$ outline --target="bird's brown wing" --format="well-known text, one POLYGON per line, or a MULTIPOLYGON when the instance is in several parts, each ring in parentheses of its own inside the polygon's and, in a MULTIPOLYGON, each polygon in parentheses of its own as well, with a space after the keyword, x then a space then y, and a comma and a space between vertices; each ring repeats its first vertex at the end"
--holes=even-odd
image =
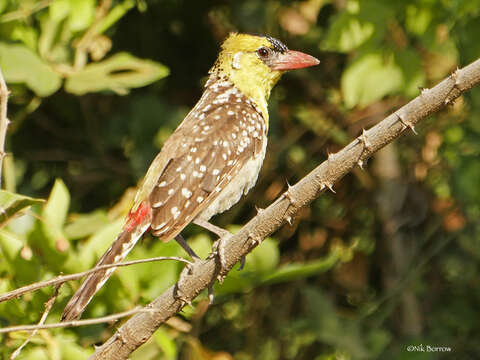
POLYGON ((151 227, 153 234, 166 242, 174 237, 201 212, 208 207, 236 174, 240 171, 247 161, 260 152, 264 140, 265 122, 260 112, 246 97, 230 85, 220 86, 211 86, 206 89, 203 97, 165 144, 160 155, 168 154, 169 160, 151 190, 149 200, 153 210, 151 227))

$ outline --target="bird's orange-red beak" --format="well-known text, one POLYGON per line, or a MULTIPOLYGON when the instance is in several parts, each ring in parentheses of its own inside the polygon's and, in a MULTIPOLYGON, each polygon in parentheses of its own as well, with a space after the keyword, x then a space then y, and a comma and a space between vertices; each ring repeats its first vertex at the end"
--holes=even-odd
POLYGON ((320 64, 320 61, 314 57, 304 53, 297 51, 289 50, 284 53, 279 55, 275 60, 271 66, 271 70, 290 70, 304 68, 320 64))

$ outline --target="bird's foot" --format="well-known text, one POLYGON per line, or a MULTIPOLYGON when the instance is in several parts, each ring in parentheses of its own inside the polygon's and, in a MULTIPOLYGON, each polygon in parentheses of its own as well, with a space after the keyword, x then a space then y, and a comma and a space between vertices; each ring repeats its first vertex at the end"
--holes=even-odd
POLYGON ((222 228, 212 224, 207 221, 199 219, 194 219, 193 223, 215 234, 220 238, 224 237, 228 237, 232 235, 230 232, 222 228))
POLYGON ((242 271, 243 270, 245 266, 246 258, 245 256, 242 256, 240 262, 240 268, 239 266, 238 271, 242 271))
POLYGON ((180 285, 185 282, 186 277, 192 274, 194 265, 199 261, 201 261, 200 257, 196 254, 194 250, 189 246, 181 234, 179 234, 174 238, 180 246, 186 251, 188 255, 192 258, 193 264, 189 263, 184 268, 181 272, 177 283, 174 290, 174 298, 181 301, 185 304, 191 305, 191 300, 181 291, 180 285))
POLYGON ((217 278, 220 283, 224 281, 227 271, 227 262, 225 249, 226 243, 232 234, 228 234, 227 236, 220 237, 213 245, 212 257, 218 257, 218 261, 220 266, 220 270, 218 275, 217 278))
POLYGON ((191 301, 181 289, 179 285, 181 282, 181 275, 179 280, 175 285, 174 292, 173 296, 175 300, 178 300, 182 302, 182 306, 188 305, 192 305, 192 303, 191 301))
POLYGON ((213 244, 213 248, 212 257, 217 256, 219 260, 220 268, 218 278, 219 282, 223 282, 226 273, 227 263, 225 248, 227 241, 231 238, 232 234, 228 231, 212 224, 204 220, 196 219, 192 222, 217 235, 220 238, 213 244))

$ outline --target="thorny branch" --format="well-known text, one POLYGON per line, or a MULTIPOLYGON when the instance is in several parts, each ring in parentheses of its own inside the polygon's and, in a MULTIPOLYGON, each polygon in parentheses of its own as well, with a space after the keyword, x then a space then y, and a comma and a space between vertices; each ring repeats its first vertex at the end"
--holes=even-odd
POLYGON ((44 324, 40 323, 36 325, 23 325, 1 328, 0 329, 0 334, 9 332, 26 331, 35 331, 41 329, 51 329, 58 328, 75 327, 89 325, 112 322, 120 319, 126 317, 139 313, 151 313, 156 311, 155 309, 151 309, 138 307, 127 311, 103 317, 81 320, 75 320, 58 323, 44 324))
POLYGON ((62 284, 60 284, 55 287, 54 292, 47 302, 45 304, 45 309, 39 322, 36 327, 31 333, 27 339, 11 354, 10 359, 11 360, 13 360, 17 358, 21 351, 31 340, 36 334, 41 327, 42 326, 43 326, 50 311, 58 295, 59 290, 62 284))
MULTIPOLYGON (((34 291, 49 286, 62 284, 66 282, 79 279, 85 276, 98 271, 114 267, 119 267, 150 262, 169 260, 181 261, 187 264, 191 264, 188 260, 178 257, 155 257, 153 258, 149 258, 111 264, 102 265, 86 271, 78 273, 58 276, 49 280, 35 283, 14 290, 0 296, 0 303, 20 296, 26 293, 34 291)), ((0 333, 5 331, 0 327, 0 333)))
POLYGON ((334 183, 338 181, 356 166, 362 166, 369 157, 408 130, 415 132, 414 126, 423 119, 437 111, 446 105, 451 104, 463 93, 480 83, 480 59, 462 69, 459 69, 432 89, 423 89, 420 95, 373 127, 363 133, 338 153, 329 155, 328 159, 288 190, 266 209, 261 211, 238 232, 226 241, 224 258, 226 267, 222 274, 216 257, 210 257, 203 261, 195 261, 188 274, 181 276, 179 282, 168 289, 146 307, 157 311, 148 313, 138 313, 117 330, 114 335, 95 351, 89 359, 127 359, 132 352, 148 340, 159 326, 182 309, 186 304, 190 302, 203 290, 210 287, 218 277, 222 278, 238 262, 258 245, 261 241, 295 216, 301 208, 308 205, 326 189, 332 190, 334 183), (175 294, 181 289, 181 298, 175 294))

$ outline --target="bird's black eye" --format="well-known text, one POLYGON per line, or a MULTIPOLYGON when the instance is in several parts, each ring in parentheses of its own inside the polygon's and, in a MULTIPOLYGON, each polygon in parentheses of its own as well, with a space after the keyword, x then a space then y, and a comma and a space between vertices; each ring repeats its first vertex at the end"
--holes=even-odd
POLYGON ((262 47, 257 50, 257 54, 262 58, 264 58, 268 56, 269 54, 269 52, 267 48, 263 47, 262 47))

